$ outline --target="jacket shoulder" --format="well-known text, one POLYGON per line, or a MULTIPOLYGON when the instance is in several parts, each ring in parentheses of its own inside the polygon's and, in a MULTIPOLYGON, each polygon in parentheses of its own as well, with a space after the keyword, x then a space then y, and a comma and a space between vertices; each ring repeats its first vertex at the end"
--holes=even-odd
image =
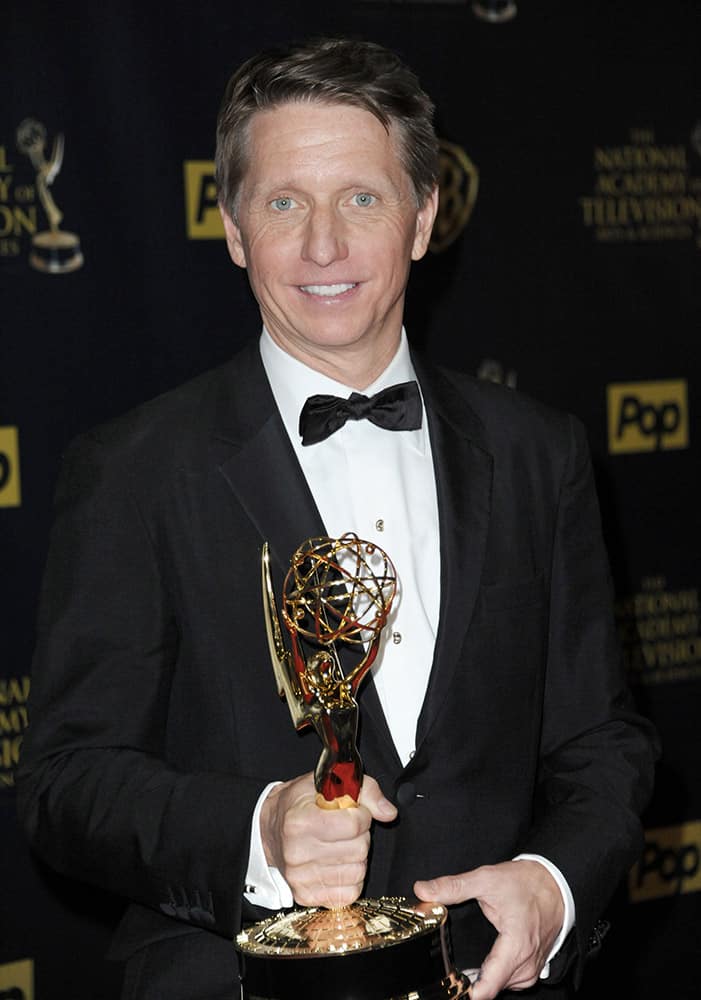
POLYGON ((151 446, 162 448, 163 444, 172 439, 187 440, 207 422, 206 418, 212 413, 218 395, 228 380, 235 381, 234 363, 230 362, 222 366, 207 371, 182 384, 136 406, 122 414, 90 429, 75 440, 90 439, 112 449, 130 448, 147 449, 151 446))
POLYGON ((522 391, 451 369, 436 368, 437 377, 443 381, 442 397, 449 395, 453 406, 469 409, 486 442, 506 440, 512 445, 527 446, 537 441, 554 445, 559 443, 567 449, 573 434, 578 437, 586 436, 580 420, 571 413, 557 409, 522 391))
POLYGON ((236 392, 238 368, 234 360, 209 370, 174 388, 78 435, 70 442, 63 455, 58 491, 96 488, 101 484, 118 483, 156 494, 167 488, 181 469, 200 469, 208 451, 212 430, 215 425, 218 402, 223 394, 236 392))

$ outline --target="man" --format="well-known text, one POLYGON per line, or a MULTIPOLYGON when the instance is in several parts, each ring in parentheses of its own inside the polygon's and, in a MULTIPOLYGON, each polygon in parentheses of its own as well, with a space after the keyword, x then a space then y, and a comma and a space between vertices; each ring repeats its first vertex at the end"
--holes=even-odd
POLYGON ((632 712, 616 666, 608 576, 586 443, 578 422, 507 390, 432 368, 410 354, 401 324, 410 263, 425 254, 437 208, 437 155, 429 100, 396 56, 370 43, 328 40, 258 55, 233 75, 218 124, 217 173, 229 253, 247 273, 264 321, 263 335, 232 362, 76 441, 68 453, 57 497, 57 515, 40 616, 31 719, 20 771, 20 811, 36 849, 59 869, 98 883, 132 900, 111 951, 127 961, 124 997, 235 996, 236 958, 230 941, 245 920, 290 903, 339 905, 365 894, 399 893, 448 903, 457 968, 479 970, 473 1000, 547 981, 550 996, 566 996, 565 971, 574 961, 578 977, 603 906, 640 847, 638 816, 650 793, 652 752, 648 726, 632 712), (293 550, 306 538, 351 531, 383 546, 397 566, 402 596, 381 656, 361 694, 360 748, 366 771, 359 808, 329 812, 315 806, 312 772, 320 748, 314 735, 297 735, 273 689, 258 582, 261 545, 269 540, 274 574, 280 580, 293 550), (341 402, 335 434, 304 404, 308 396, 372 396, 397 384, 389 393, 398 427, 390 429, 384 416, 341 402))

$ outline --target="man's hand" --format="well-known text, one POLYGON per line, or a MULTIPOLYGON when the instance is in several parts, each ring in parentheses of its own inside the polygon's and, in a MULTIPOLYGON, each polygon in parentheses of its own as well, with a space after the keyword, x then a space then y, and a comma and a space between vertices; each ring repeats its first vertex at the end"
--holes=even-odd
POLYGON ((350 808, 327 810, 318 807, 315 802, 316 793, 312 773, 274 787, 264 802, 260 817, 261 836, 268 864, 279 870, 291 888, 295 901, 301 905, 342 906, 354 902, 360 895, 365 877, 372 819, 388 822, 396 818, 397 810, 383 795, 376 781, 365 775, 358 805, 350 808))
POLYGON ((492 948, 482 964, 478 981, 471 988, 471 1000, 491 1000, 503 989, 524 989, 535 984, 562 926, 564 915, 564 905, 559 887, 545 867, 536 861, 520 860, 480 868, 461 874, 415 883, 414 890, 419 899, 450 904, 475 899, 486 917, 499 932, 492 948))

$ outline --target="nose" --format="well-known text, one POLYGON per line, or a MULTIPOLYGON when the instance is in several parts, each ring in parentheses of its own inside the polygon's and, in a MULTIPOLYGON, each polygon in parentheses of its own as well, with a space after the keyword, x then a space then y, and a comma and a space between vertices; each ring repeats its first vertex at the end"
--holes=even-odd
POLYGON ((333 207, 321 206, 315 206, 310 212, 306 223, 302 251, 303 259, 325 267, 348 256, 348 247, 344 222, 333 207))

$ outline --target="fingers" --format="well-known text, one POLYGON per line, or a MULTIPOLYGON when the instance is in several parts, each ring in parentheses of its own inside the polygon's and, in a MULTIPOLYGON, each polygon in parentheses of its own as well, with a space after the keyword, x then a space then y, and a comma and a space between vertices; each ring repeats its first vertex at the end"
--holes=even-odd
POLYGON ((384 797, 376 782, 372 778, 365 777, 360 802, 353 808, 328 810, 317 807, 313 776, 306 775, 274 787, 263 805, 260 821, 261 835, 268 863, 279 870, 292 890, 295 901, 302 905, 340 906, 349 904, 360 896, 366 872, 367 857, 370 845, 370 830, 373 819, 389 821, 396 816, 396 809, 384 797))
POLYGON ((375 779, 366 775, 363 781, 359 802, 368 809, 374 819, 383 822, 392 822, 397 816, 397 809, 383 794, 380 787, 375 779))
POLYGON ((471 1000, 489 1000, 505 989, 525 989, 536 982, 562 926, 564 907, 560 891, 554 879, 542 864, 531 860, 520 860, 489 866, 483 866, 472 871, 415 883, 414 890, 419 899, 449 904, 475 899, 483 913, 499 933, 480 970, 480 977, 471 989, 471 1000))
POLYGON ((288 845, 311 838, 317 844, 326 844, 333 845, 341 841, 350 841, 369 832, 373 817, 368 809, 360 805, 349 809, 329 810, 321 809, 316 805, 315 798, 296 801, 290 808, 282 801, 278 821, 282 827, 283 850, 288 845))
POLYGON ((350 905, 361 896, 366 872, 366 863, 355 865, 340 863, 325 865, 316 863, 288 869, 286 878, 292 890, 295 901, 301 906, 319 906, 330 908, 350 905))
POLYGON ((478 979, 473 985, 471 991, 471 1000, 493 1000, 503 989, 520 990, 532 986, 538 981, 540 967, 534 955, 515 938, 505 934, 499 934, 491 950, 483 961, 478 979))
POLYGON ((458 903, 476 897, 478 889, 474 871, 459 874, 444 876, 424 881, 417 881, 414 885, 414 891, 418 898, 427 902, 439 902, 446 905, 458 903))

